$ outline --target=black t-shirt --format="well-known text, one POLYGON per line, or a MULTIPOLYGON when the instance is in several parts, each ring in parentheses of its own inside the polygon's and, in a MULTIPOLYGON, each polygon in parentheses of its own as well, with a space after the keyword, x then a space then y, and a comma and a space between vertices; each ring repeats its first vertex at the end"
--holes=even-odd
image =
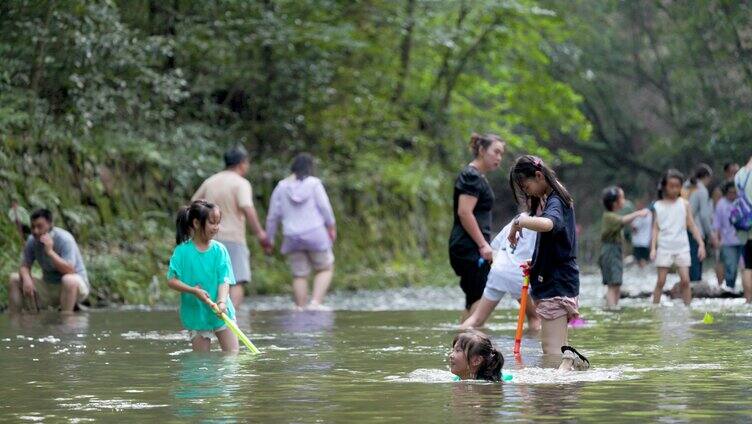
POLYGON ((458 216, 459 196, 464 194, 476 197, 478 200, 473 210, 473 214, 486 241, 490 241, 491 232, 492 210, 494 199, 494 195, 490 185, 484 176, 474 166, 466 165, 455 180, 453 200, 454 204, 454 221, 449 240, 449 251, 452 256, 475 261, 479 256, 478 247, 470 235, 466 232, 461 223, 458 216))
POLYGON ((576 262, 576 235, 574 209, 568 205, 555 193, 551 193, 547 199, 541 217, 549 218, 553 223, 553 229, 548 232, 539 233, 536 243, 536 248, 532 260, 530 283, 532 296, 537 299, 545 299, 558 296, 573 297, 579 295, 579 271, 576 262))

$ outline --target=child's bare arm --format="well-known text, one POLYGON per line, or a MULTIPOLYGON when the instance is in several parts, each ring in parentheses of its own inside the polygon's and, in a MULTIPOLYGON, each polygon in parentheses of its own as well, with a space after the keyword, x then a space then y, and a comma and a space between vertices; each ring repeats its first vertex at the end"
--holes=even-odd
POLYGON ((216 302, 218 308, 222 313, 226 312, 226 305, 229 292, 229 284, 225 283, 224 284, 220 284, 218 288, 218 292, 216 302))
POLYGON ((179 292, 189 293, 194 295, 200 299, 205 302, 209 300, 209 296, 207 292, 200 287, 200 285, 194 286, 190 286, 184 283, 176 278, 170 278, 167 283, 170 288, 179 292))
POLYGON ((659 230, 657 220, 655 216, 652 223, 652 225, 651 246, 650 251, 650 255, 652 260, 654 260, 657 247, 657 241, 659 230))
POLYGON ((518 223, 519 222, 520 227, 526 228, 536 232, 547 232, 551 231, 554 227, 554 222, 549 218, 544 217, 540 217, 520 216, 518 223))
POLYGON ((650 211, 647 209, 642 209, 623 216, 621 218, 621 222, 626 225, 630 223, 636 219, 636 218, 645 216, 649 215, 650 211))
POLYGON ((510 246, 516 246, 517 244, 518 237, 522 237, 522 229, 525 228, 537 232, 547 232, 553 230, 554 224, 551 219, 543 217, 530 217, 525 214, 521 214, 518 218, 515 219, 508 235, 508 239, 510 246))

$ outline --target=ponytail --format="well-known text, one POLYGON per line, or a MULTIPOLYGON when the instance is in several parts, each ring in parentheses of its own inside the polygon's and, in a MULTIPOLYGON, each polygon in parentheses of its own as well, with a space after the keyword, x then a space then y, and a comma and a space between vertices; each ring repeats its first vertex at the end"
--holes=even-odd
POLYGON ((189 206, 185 206, 180 208, 177 214, 176 219, 176 244, 179 245, 188 240, 191 236, 191 224, 189 218, 189 206))
POLYGON ((178 212, 176 218, 176 244, 178 245, 190 239, 193 235, 193 221, 198 220, 200 228, 204 228, 213 210, 219 207, 203 199, 194 200, 191 204, 181 208, 178 212))
POLYGON ((509 182, 515 201, 519 204, 524 204, 523 199, 529 198, 530 202, 530 213, 536 213, 542 201, 541 197, 527 195, 522 188, 522 182, 526 179, 535 177, 536 172, 541 172, 550 188, 560 197, 567 206, 572 207, 574 202, 572 197, 564 185, 559 180, 553 170, 544 164, 540 158, 529 155, 525 155, 518 158, 510 170, 509 182))
POLYGON ((502 375, 502 368, 504 363, 504 359, 500 351, 492 345, 490 354, 484 357, 476 372, 476 379, 482 379, 488 381, 501 381, 502 375))
POLYGON ((488 149, 493 143, 497 141, 505 144, 501 137, 495 134, 488 133, 483 135, 476 133, 472 133, 470 140, 469 147, 474 157, 478 157, 481 149, 488 149))
POLYGON ((501 353, 493 344, 490 338, 484 333, 474 330, 467 330, 455 336, 452 346, 454 347, 458 345, 463 351, 469 363, 472 358, 479 357, 482 359, 475 373, 475 379, 482 379, 488 381, 501 381, 501 371, 504 363, 504 359, 501 353))

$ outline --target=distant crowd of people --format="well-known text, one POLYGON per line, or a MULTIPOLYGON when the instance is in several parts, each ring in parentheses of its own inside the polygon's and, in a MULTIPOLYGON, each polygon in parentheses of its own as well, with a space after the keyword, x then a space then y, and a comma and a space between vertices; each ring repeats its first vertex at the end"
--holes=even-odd
POLYGON ((703 277, 703 263, 710 250, 715 258, 715 272, 718 285, 729 291, 736 290, 737 277, 741 268, 742 289, 747 303, 752 302, 752 209, 750 201, 752 197, 752 158, 743 168, 736 163, 726 163, 723 168, 723 179, 713 184, 713 169, 706 164, 699 164, 688 180, 679 170, 671 169, 665 172, 658 186, 657 199, 651 202, 646 198, 638 203, 643 209, 627 214, 620 213, 625 204, 624 191, 618 186, 607 187, 602 194, 605 210, 602 220, 600 266, 603 278, 603 284, 607 285, 607 307, 615 307, 618 303, 623 272, 623 229, 630 225, 634 259, 642 268, 649 262, 654 262, 657 272, 657 280, 653 296, 653 303, 660 302, 667 274, 674 267, 679 275, 679 293, 687 306, 691 301, 691 283, 701 282, 703 277))

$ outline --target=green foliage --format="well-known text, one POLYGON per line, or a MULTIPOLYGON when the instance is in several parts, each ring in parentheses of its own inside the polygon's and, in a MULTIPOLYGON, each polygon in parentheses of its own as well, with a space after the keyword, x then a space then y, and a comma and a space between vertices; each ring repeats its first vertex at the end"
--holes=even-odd
POLYGON ((584 159, 583 168, 589 172, 572 171, 573 181, 590 206, 581 210, 600 212, 595 195, 588 199, 587 194, 602 187, 593 187, 592 181, 601 181, 603 186, 616 183, 626 186, 628 196, 640 197, 653 194, 658 175, 670 167, 678 168, 689 174, 699 162, 706 162, 719 171, 724 163, 732 161, 745 163, 751 154, 749 138, 752 79, 752 63, 750 59, 752 16, 749 2, 703 0, 688 2, 652 0, 618 1, 591 1, 551 0, 543 2, 562 17, 564 33, 569 35, 566 41, 553 45, 550 53, 554 76, 580 95, 582 112, 593 125, 593 138, 555 137, 555 141, 584 159))
MULTIPOLYGON (((566 39, 561 18, 533 1, 346 1, 342 0, 198 1, 12 1, 0 3, 0 51, 5 59, 0 65, 0 181, 5 189, 0 196, 0 208, 7 210, 14 199, 27 209, 49 206, 80 241, 91 273, 95 296, 104 301, 143 303, 170 300, 170 296, 151 282, 161 280, 172 245, 172 216, 204 178, 221 168, 221 152, 230 145, 242 142, 253 154, 251 176, 261 215, 275 184, 287 174, 287 163, 296 151, 308 150, 319 158, 319 169, 333 202, 339 225, 336 286, 354 288, 450 282, 452 278, 446 259, 446 240, 451 223, 451 183, 458 168, 467 160, 465 145, 471 131, 500 133, 515 152, 532 151, 559 163, 578 164, 580 157, 546 141, 556 134, 583 141, 590 136, 590 125, 578 108, 582 97, 552 73, 551 52, 566 39)), ((281 257, 263 257, 254 244, 254 284, 259 293, 288 291, 289 274, 281 257)), ((7 274, 16 266, 20 243, 4 213, 0 218, 0 236, 5 244, 0 271, 7 274)))

